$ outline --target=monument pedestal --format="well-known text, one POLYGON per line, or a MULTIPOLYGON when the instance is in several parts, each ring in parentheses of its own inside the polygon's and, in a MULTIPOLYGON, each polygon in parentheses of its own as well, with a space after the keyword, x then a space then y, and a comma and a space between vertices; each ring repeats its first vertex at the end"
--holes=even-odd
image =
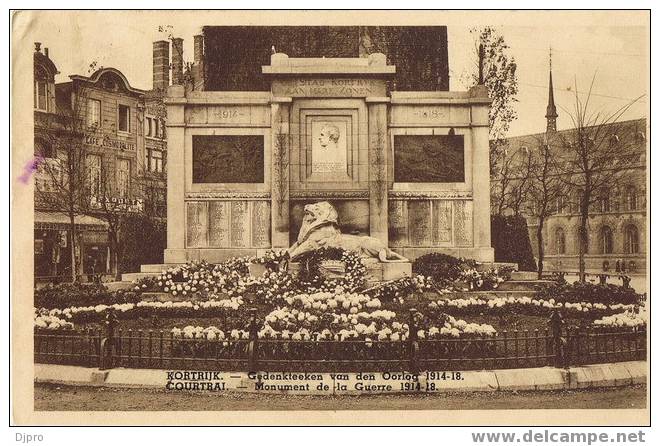
MULTIPOLYGON (((364 262, 367 268, 367 282, 371 284, 399 279, 412 276, 412 263, 408 262, 384 263, 380 262, 375 259, 365 259, 364 262)), ((297 262, 291 262, 289 265, 289 273, 293 275, 297 274, 300 270, 301 264, 297 262)))

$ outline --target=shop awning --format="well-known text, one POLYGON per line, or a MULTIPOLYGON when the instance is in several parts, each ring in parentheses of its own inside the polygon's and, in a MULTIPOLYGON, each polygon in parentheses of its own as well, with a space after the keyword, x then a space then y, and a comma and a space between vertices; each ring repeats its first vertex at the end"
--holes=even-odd
MULTIPOLYGON (((65 230, 69 228, 70 222, 69 217, 61 213, 49 211, 41 211, 35 210, 34 217, 34 225, 35 229, 60 229, 65 230)), ((107 230, 108 224, 102 220, 91 216, 83 215, 76 215, 74 221, 76 226, 87 229, 107 230)))

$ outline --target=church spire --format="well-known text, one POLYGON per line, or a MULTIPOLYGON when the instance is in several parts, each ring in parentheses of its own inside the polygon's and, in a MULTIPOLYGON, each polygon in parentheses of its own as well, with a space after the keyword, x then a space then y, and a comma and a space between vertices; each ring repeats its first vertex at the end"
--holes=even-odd
POLYGON ((546 132, 551 132, 556 131, 556 120, 558 116, 555 105, 554 100, 553 86, 552 71, 552 50, 550 47, 549 72, 549 90, 548 103, 547 107, 546 112, 547 125, 546 132))

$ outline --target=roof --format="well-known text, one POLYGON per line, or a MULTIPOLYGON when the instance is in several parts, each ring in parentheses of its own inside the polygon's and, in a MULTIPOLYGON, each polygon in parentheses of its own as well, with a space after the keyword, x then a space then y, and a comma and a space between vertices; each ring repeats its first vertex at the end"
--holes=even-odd
MULTIPOLYGON (((641 132, 646 136, 646 126, 647 128, 646 118, 640 118, 638 119, 628 120, 615 122, 607 125, 617 126, 617 128, 628 129, 628 130, 633 129, 637 132, 641 132)), ((545 130, 544 132, 535 133, 524 135, 509 137, 504 139, 505 143, 510 146, 515 146, 521 144, 528 144, 532 141, 537 140, 541 140, 546 134, 545 130)), ((558 130, 552 133, 560 135, 568 135, 575 131, 575 128, 558 130)))
MULTIPOLYGON (((35 210, 34 219, 35 227, 37 223, 59 225, 70 225, 69 217, 59 212, 35 210)), ((105 229, 109 226, 106 222, 98 218, 86 215, 78 215, 73 218, 76 225, 85 226, 97 226, 105 229)))
POLYGON ((40 52, 34 51, 34 64, 43 66, 49 73, 49 75, 53 80, 55 75, 59 74, 59 72, 53 61, 49 57, 44 54, 40 52))
POLYGON ((77 80, 91 83, 95 84, 99 82, 102 78, 111 75, 115 76, 119 78, 123 84, 125 89, 129 92, 138 95, 143 95, 148 91, 135 88, 131 86, 128 80, 122 72, 115 68, 108 67, 106 68, 102 68, 96 71, 89 77, 81 75, 72 75, 68 77, 73 80, 77 80))

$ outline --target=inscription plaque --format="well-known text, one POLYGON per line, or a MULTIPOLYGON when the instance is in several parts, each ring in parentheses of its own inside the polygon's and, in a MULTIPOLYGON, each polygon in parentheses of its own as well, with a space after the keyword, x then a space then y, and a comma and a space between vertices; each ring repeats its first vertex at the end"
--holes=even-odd
POLYGON ((230 242, 229 231, 229 202, 217 201, 209 202, 209 245, 212 247, 229 247, 230 242))
POLYGON ((252 247, 261 248, 269 247, 271 243, 270 238, 270 203, 265 201, 254 201, 252 204, 252 247))
POLYGON ((231 247, 248 247, 250 243, 250 232, 249 203, 246 201, 231 201, 231 247))
POLYGON ((411 246, 431 246, 432 242, 431 204, 431 200, 415 200, 408 203, 409 226, 410 242, 411 246))
POLYGON ((273 93, 279 96, 302 97, 356 97, 379 96, 385 96, 386 92, 385 87, 385 82, 371 79, 349 78, 341 78, 331 79, 315 78, 307 79, 303 78, 294 80, 280 80, 273 82, 273 93))
POLYGON ((452 241, 452 202, 448 200, 434 200, 432 205, 433 207, 433 238, 434 244, 450 244, 452 241))
POLYGON ((455 216, 454 218, 456 246, 472 246, 473 240, 472 234, 473 230, 472 217, 472 201, 459 200, 454 202, 454 212, 455 216))
POLYGON ((394 200, 389 201, 388 210, 388 235, 389 241, 392 246, 406 246, 408 242, 408 233, 407 229, 408 225, 407 218, 407 212, 406 201, 402 200, 394 200))
POLYGON ((207 224, 208 220, 207 211, 207 204, 204 202, 187 202, 187 220, 186 224, 187 244, 188 247, 207 247, 207 224))

